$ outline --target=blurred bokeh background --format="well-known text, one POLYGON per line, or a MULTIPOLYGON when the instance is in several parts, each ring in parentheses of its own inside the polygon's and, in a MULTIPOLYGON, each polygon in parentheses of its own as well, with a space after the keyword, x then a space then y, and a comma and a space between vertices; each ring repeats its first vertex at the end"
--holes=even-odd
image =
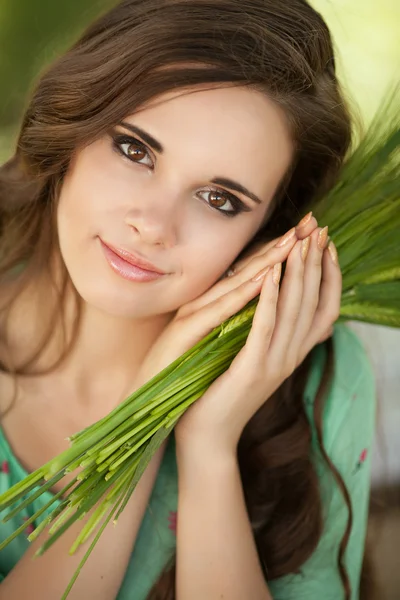
MULTIPOLYGON (((115 4, 115 0, 0 0, 0 165, 12 154, 19 125, 30 90, 41 69, 70 45, 91 20, 115 4)), ((354 111, 367 127, 390 84, 400 80, 400 0, 310 0, 311 4, 323 15, 331 29, 336 47, 339 77, 354 111)), ((379 501, 373 503, 372 525, 375 533, 373 546, 378 577, 383 586, 381 599, 396 600, 400 599, 400 574, 398 552, 400 535, 400 332, 382 327, 352 324, 366 345, 376 369, 379 398, 378 431, 373 459, 373 487, 379 492, 386 490, 385 495, 377 494, 379 501), (376 511, 379 520, 374 521, 376 511)))

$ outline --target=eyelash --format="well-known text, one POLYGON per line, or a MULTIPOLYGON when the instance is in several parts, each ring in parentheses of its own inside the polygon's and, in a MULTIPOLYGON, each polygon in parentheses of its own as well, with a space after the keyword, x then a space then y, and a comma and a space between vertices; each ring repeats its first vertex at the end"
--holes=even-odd
MULTIPOLYGON (((115 151, 131 162, 152 169, 154 168, 154 161, 153 156, 145 144, 136 138, 123 134, 116 134, 112 136, 113 143, 112 146, 115 151), (135 145, 145 153, 152 160, 152 165, 133 160, 127 154, 122 148, 125 145, 135 145)), ((214 207, 208 203, 213 210, 228 217, 233 217, 243 212, 248 212, 252 210, 234 195, 224 190, 217 188, 208 188, 202 192, 197 194, 198 198, 204 192, 209 194, 214 193, 224 197, 233 206, 233 210, 225 210, 214 207)))

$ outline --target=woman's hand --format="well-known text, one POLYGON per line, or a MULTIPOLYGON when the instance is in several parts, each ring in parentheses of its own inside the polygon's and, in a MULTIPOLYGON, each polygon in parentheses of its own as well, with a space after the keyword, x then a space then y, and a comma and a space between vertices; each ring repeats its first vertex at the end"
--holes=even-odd
MULTIPOLYGON (((308 254, 304 262, 301 255, 302 241, 296 241, 289 253, 285 275, 280 288, 273 279, 273 274, 279 275, 279 267, 271 268, 264 276, 260 297, 249 336, 245 345, 236 357, 228 370, 213 383, 207 391, 182 417, 175 428, 177 445, 183 455, 190 449, 234 453, 243 428, 260 407, 293 372, 315 345, 327 338, 339 315, 342 286, 342 277, 336 258, 335 247, 325 250, 326 243, 320 248, 318 244, 321 228, 311 234, 308 254)), ((229 278, 233 284, 236 277, 241 279, 250 272, 252 263, 259 257, 248 260, 239 270, 237 274, 229 278)), ((273 247, 267 253, 275 251, 273 247)))
MULTIPOLYGON (((181 308, 157 340, 146 357, 138 377, 140 385, 147 381, 209 333, 212 329, 237 312, 264 289, 271 289, 267 285, 268 278, 263 282, 263 276, 254 281, 254 277, 267 268, 285 261, 296 246, 297 250, 302 243, 297 240, 303 240, 316 231, 317 221, 312 217, 303 227, 292 231, 284 246, 279 247, 279 243, 288 235, 273 241, 258 249, 235 266, 235 274, 220 281, 201 296, 181 308)), ((184 438, 183 432, 193 431, 191 423, 199 418, 199 428, 193 426, 199 434, 205 429, 200 424, 204 425, 203 418, 207 412, 200 411, 196 405, 208 406, 209 398, 214 395, 210 388, 202 399, 184 415, 177 426, 177 437, 184 438)), ((314 292, 316 278, 320 283, 321 275, 322 249, 315 255, 312 242, 310 256, 307 260, 307 277, 303 272, 305 267, 301 267, 296 279, 302 272, 306 286, 313 285, 314 292), (311 261, 315 264, 313 270, 309 266, 311 261)), ((214 391, 223 384, 223 394, 227 393, 224 382, 231 382, 231 375, 242 370, 241 363, 245 356, 250 356, 255 342, 250 340, 224 376, 220 378, 211 386, 214 391)), ((334 320, 327 318, 322 306, 318 310, 318 315, 323 312, 322 318, 315 315, 315 344, 327 336, 334 320)), ((296 251, 288 263, 280 295, 285 295, 289 277, 296 277, 296 251)), ((260 314, 265 308, 265 303, 269 303, 267 291, 262 292, 264 309, 257 310, 256 321, 262 324, 260 314)), ((269 391, 264 395, 263 402, 268 397, 270 386, 265 386, 269 391)), ((322 301, 326 294, 321 294, 321 305, 325 305, 326 301, 322 301)), ((304 301, 309 302, 310 291, 304 301)), ((273 284, 273 289, 278 294, 278 288, 273 284)), ((331 303, 328 303, 328 310, 332 310, 331 303)), ((340 303, 340 291, 336 292, 340 303)), ((210 411, 210 423, 212 423, 212 411, 210 411)), ((340 281, 340 270, 336 267, 340 281)), ((253 332, 251 340, 256 336, 253 332)), ((213 428, 218 432, 218 427, 213 428)))
POLYGON ((290 251, 298 239, 303 239, 310 235, 318 225, 315 218, 311 217, 305 226, 298 229, 294 228, 285 235, 270 242, 253 249, 252 253, 233 266, 238 273, 233 277, 226 277, 220 280, 202 295, 181 307, 153 345, 145 358, 137 377, 137 382, 139 386, 148 381, 188 350, 225 320, 233 315, 261 292, 262 280, 253 283, 252 279, 260 270, 286 260, 290 251), (278 244, 287 240, 288 234, 290 239, 281 248, 278 244))

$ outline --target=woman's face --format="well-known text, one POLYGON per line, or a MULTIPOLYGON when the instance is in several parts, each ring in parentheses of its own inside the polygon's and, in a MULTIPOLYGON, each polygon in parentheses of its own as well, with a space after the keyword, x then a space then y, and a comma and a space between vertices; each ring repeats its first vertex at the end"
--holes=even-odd
POLYGON ((57 213, 59 239, 62 256, 74 285, 84 301, 107 313, 132 318, 142 318, 172 312, 201 294, 220 278, 260 227, 277 187, 290 163, 293 147, 282 111, 261 93, 243 88, 226 88, 198 89, 191 93, 171 93, 125 119, 105 136, 75 154, 62 188, 57 213), (147 263, 163 274, 154 274, 147 263))

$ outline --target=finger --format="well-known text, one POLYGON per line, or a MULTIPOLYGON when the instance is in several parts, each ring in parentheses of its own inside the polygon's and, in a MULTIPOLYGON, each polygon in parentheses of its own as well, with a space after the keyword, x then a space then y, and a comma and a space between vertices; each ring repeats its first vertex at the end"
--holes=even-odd
POLYGON ((334 328, 332 325, 318 341, 317 343, 321 343, 325 341, 334 334, 334 328))
POLYGON ((183 317, 179 318, 180 328, 182 332, 182 323, 187 325, 188 339, 192 345, 201 339, 226 320, 234 315, 243 308, 246 304, 260 293, 263 281, 262 279, 255 281, 250 279, 222 296, 218 297, 212 302, 206 305, 199 310, 183 317))
POLYGON ((276 319, 276 315, 279 292, 279 283, 278 279, 280 275, 281 263, 277 263, 277 265, 269 271, 265 277, 257 306, 253 320, 252 326, 245 345, 245 351, 249 358, 255 363, 259 363, 265 356, 268 351, 274 330, 276 319))
POLYGON ((264 254, 271 248, 275 246, 281 240, 283 236, 282 237, 273 239, 268 242, 260 243, 253 247, 242 256, 239 260, 234 263, 229 271, 233 274, 239 273, 244 267, 248 265, 250 261, 264 254))
POLYGON ((232 276, 219 281, 210 289, 198 298, 189 303, 181 309, 182 316, 186 316, 201 309, 208 304, 212 303, 218 298, 227 294, 247 281, 258 275, 264 269, 275 264, 280 263, 285 261, 296 242, 296 238, 294 238, 281 248, 273 247, 267 252, 252 259, 244 269, 238 273, 232 276))
POLYGON ((296 226, 296 234, 297 238, 302 240, 311 235, 316 228, 318 228, 318 222, 317 220, 313 215, 310 220, 304 226, 300 227, 296 226))
MULTIPOLYGON (((319 247, 318 243, 320 227, 310 237, 310 245, 305 264, 304 283, 304 287, 301 307, 297 324, 293 332, 293 336, 292 353, 297 353, 299 348, 303 349, 305 340, 308 335, 313 323, 319 302, 322 271, 322 262, 324 249, 319 247)), ((297 357, 292 355, 291 359, 295 360, 297 357)))
MULTIPOLYGON (((262 255, 271 248, 277 245, 285 236, 281 236, 263 245, 257 247, 255 251, 245 256, 238 261, 233 264, 230 270, 235 274, 240 272, 244 267, 246 267, 253 257, 261 256, 262 255)), ((313 215, 310 220, 304 226, 299 228, 297 227, 295 228, 295 232, 297 239, 304 239, 310 235, 318 226, 318 222, 313 215)))
MULTIPOLYGON (((336 264, 332 259, 329 249, 324 250, 322 262, 322 276, 318 307, 314 316, 314 319, 308 335, 305 341, 305 347, 311 349, 325 336, 327 331, 337 320, 340 314, 340 310, 342 290, 342 275, 339 264, 336 264)), ((332 241, 333 252, 337 251, 332 241)))
POLYGON ((279 369, 284 372, 291 369, 293 363, 290 359, 293 332, 296 328, 301 308, 304 285, 304 281, 305 265, 301 255, 303 241, 298 241, 295 247, 288 258, 285 274, 282 282, 278 300, 276 325, 270 347, 268 360, 270 369, 279 369), (288 365, 287 369, 284 365, 288 365))

